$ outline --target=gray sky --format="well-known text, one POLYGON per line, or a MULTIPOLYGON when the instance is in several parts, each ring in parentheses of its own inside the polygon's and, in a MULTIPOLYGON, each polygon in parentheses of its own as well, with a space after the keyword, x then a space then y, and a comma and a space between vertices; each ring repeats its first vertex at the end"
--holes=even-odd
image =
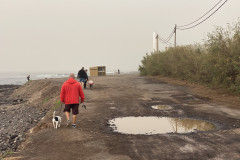
MULTIPOLYGON (((215 5, 220 0, 124 0, 26 0, 0 0, 0 72, 33 71, 76 71, 83 66, 87 68, 91 66, 103 65, 106 66, 108 71, 113 71, 119 68, 122 71, 136 71, 141 63, 142 57, 148 52, 152 52, 152 32, 156 32, 161 36, 165 38, 170 34, 175 24, 182 25, 189 23, 200 17, 215 5)), ((220 10, 209 19, 202 24, 190 30, 177 32, 177 43, 180 45, 191 44, 202 41, 206 36, 208 32, 212 32, 215 26, 221 26, 225 27, 227 23, 231 23, 237 20, 240 15, 239 5, 240 7, 240 0, 229 0, 220 10)), ((161 43, 161 50, 166 47, 161 43)))

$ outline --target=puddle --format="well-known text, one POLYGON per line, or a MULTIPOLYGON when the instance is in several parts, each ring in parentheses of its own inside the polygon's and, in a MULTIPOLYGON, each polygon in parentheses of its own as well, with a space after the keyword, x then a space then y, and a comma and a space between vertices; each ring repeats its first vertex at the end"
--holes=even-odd
POLYGON ((164 103, 161 101, 157 100, 155 101, 151 101, 154 103, 164 103))
POLYGON ((180 93, 177 91, 157 91, 153 92, 153 94, 167 94, 180 93))
POLYGON ((153 105, 155 106, 150 106, 154 109, 161 110, 165 110, 172 109, 172 107, 168 105, 153 105))
POLYGON ((108 107, 111 109, 116 109, 116 107, 108 107))
POLYGON ((150 116, 152 117, 129 117, 117 118, 110 120, 109 121, 110 127, 113 128, 114 132, 117 132, 125 134, 141 134, 150 135, 155 134, 176 133, 187 133, 199 131, 205 131, 212 130, 216 129, 215 125, 211 123, 204 121, 194 119, 180 118, 160 117, 156 117, 150 116))

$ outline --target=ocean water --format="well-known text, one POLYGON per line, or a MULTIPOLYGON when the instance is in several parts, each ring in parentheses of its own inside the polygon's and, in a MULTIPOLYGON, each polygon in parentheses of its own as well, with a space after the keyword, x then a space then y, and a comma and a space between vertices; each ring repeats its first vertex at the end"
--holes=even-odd
MULTIPOLYGON (((1 73, 0 71, 0 85, 7 85, 11 84, 16 85, 22 85, 26 83, 27 81, 27 76, 30 75, 30 80, 46 79, 51 78, 64 78, 68 77, 70 72, 66 73, 56 72, 42 73, 44 72, 30 73, 1 73)), ((106 75, 118 75, 117 72, 113 71, 108 71, 107 70, 106 75)), ((121 74, 136 74, 139 72, 121 72, 121 74)), ((89 72, 86 74, 90 75, 89 72)), ((74 74, 77 75, 77 73, 74 74)))
POLYGON ((30 80, 34 80, 50 78, 64 78, 69 76, 69 73, 0 73, 0 85, 12 84, 15 85, 22 85, 27 82, 27 76, 30 75, 30 80))

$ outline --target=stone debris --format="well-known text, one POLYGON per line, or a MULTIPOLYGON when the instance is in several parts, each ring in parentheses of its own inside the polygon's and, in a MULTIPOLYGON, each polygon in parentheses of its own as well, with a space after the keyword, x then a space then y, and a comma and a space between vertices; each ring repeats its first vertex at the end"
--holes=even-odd
MULTIPOLYGON (((43 104, 38 102, 33 104, 28 102, 30 96, 23 93, 23 94, 16 95, 15 91, 19 92, 18 87, 21 92, 21 86, 11 85, 0 85, 0 118, 1 116, 0 125, 0 158, 5 152, 12 151, 17 151, 21 143, 26 140, 26 133, 32 128, 36 126, 47 113, 49 109, 40 104, 43 104)), ((39 87, 43 87, 40 84, 39 87)), ((22 89, 24 91, 27 89, 22 89)))

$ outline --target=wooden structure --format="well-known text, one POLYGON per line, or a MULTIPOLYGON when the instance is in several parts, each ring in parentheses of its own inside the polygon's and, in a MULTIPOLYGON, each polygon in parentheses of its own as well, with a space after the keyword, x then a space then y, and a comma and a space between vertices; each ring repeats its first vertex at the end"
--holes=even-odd
POLYGON ((90 76, 106 76, 106 67, 104 66, 98 66, 94 67, 90 67, 90 76))

